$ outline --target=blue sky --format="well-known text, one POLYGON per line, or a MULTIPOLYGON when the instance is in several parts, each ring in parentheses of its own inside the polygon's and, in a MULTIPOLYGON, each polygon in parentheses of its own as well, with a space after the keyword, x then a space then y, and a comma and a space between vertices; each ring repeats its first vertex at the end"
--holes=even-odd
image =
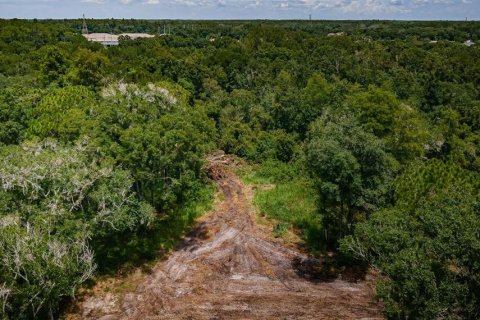
POLYGON ((412 20, 466 20, 480 20, 480 0, 0 0, 0 18, 80 18, 84 12, 88 18, 138 18, 161 19, 307 19, 310 13, 314 19, 389 19, 412 20))

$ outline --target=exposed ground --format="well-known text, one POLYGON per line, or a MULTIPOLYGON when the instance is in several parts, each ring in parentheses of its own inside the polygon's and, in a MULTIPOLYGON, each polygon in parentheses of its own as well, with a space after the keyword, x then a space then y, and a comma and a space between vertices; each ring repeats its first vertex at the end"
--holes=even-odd
POLYGON ((381 305, 373 300, 373 284, 371 280, 345 281, 340 274, 333 276, 325 269, 329 267, 320 260, 309 258, 293 246, 286 245, 280 240, 272 238, 270 229, 258 225, 251 202, 252 189, 244 185, 229 167, 231 159, 220 155, 212 158, 207 174, 216 181, 223 196, 216 204, 214 211, 202 218, 177 249, 164 261, 158 263, 149 274, 136 275, 135 287, 119 292, 109 291, 107 287, 85 296, 77 303, 74 313, 67 315, 66 319, 140 319, 144 320, 157 319, 383 319, 381 305))

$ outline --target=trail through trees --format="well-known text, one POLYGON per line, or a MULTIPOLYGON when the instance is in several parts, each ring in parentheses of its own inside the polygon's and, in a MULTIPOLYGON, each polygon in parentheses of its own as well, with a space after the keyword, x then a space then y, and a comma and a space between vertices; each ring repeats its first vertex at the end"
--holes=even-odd
POLYGON ((118 296, 109 293, 95 294, 78 303, 76 316, 71 318, 110 320, 115 319, 334 319, 382 319, 382 307, 373 300, 373 284, 368 281, 349 282, 330 277, 322 277, 321 262, 308 257, 272 238, 269 231, 257 225, 252 204, 252 189, 244 185, 229 167, 228 157, 213 158, 207 173, 216 181, 222 194, 213 211, 201 219, 195 227, 185 238, 182 244, 164 261, 158 263, 150 274, 142 277, 135 290, 118 296))

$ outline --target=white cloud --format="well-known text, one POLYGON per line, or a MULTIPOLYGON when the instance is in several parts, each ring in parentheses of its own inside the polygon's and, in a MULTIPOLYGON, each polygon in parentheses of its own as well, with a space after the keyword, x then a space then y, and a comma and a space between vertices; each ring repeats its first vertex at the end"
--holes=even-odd
POLYGON ((81 0, 81 2, 86 3, 88 3, 103 4, 107 2, 104 0, 81 0))
POLYGON ((288 10, 292 10, 308 12, 315 11, 334 11, 342 13, 357 13, 361 14, 374 13, 401 13, 410 12, 418 8, 425 7, 432 5, 463 5, 471 3, 473 0, 80 0, 81 3, 110 4, 131 5, 136 4, 151 5, 153 6, 158 5, 167 6, 172 5, 203 8, 201 7, 216 7, 223 8, 252 9, 256 8, 270 10, 280 9, 283 11, 288 10))
POLYGON ((0 18, 63 18, 67 17, 74 18, 84 12, 90 17, 109 17, 148 18, 157 19, 162 18, 195 19, 199 18, 218 19, 261 19, 265 18, 274 19, 306 18, 311 13, 314 18, 331 19, 384 19, 443 20, 463 20, 467 17, 471 20, 480 20, 480 0, 0 0, 0 18))
MULTIPOLYGON (((335 10, 341 12, 356 13, 395 13, 408 12, 416 8, 431 5, 458 5, 470 3, 472 0, 116 0, 123 4, 138 3, 153 5, 179 5, 191 7, 214 7, 247 8, 258 8, 308 11, 317 10, 335 10)), ((89 1, 105 1, 103 0, 86 0, 89 1)))
POLYGON ((352 0, 351 2, 340 7, 341 12, 356 13, 395 13, 406 12, 410 9, 400 0, 390 0, 386 1, 382 0, 352 0))

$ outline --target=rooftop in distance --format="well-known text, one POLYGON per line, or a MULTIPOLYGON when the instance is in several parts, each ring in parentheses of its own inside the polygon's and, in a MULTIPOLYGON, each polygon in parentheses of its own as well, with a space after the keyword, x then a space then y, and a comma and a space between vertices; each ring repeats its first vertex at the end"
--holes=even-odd
POLYGON ((153 38, 154 35, 143 33, 124 33, 117 35, 106 33, 89 33, 87 23, 86 25, 85 15, 83 15, 83 20, 82 33, 85 38, 89 41, 100 43, 105 46, 118 46, 120 37, 127 37, 134 40, 141 38, 153 38))
POLYGON ((117 35, 106 33, 91 33, 87 34, 83 34, 83 35, 87 40, 100 43, 106 46, 115 46, 119 44, 119 41, 120 37, 127 37, 133 40, 135 40, 141 38, 152 38, 155 36, 154 35, 143 33, 123 33, 119 35, 117 35))

